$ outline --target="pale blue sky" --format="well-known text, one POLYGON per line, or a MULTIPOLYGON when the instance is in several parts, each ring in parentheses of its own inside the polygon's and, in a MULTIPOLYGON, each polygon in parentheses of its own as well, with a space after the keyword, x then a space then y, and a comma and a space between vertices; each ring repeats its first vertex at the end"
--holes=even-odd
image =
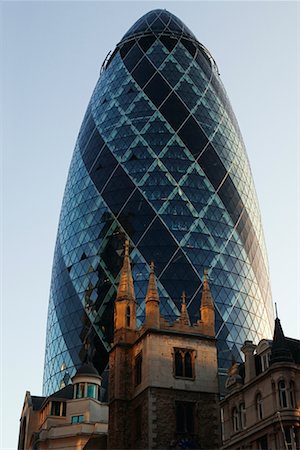
POLYGON ((19 419, 26 389, 36 396, 41 394, 47 310, 52 261, 60 208, 69 165, 80 125, 104 58, 128 29, 141 15, 154 8, 166 8, 182 19, 204 45, 208 47, 217 62, 221 75, 239 122, 248 152, 260 204, 270 264, 272 291, 286 335, 300 338, 299 275, 299 125, 300 121, 299 108, 299 2, 117 2, 2 2, 2 96, 4 159, 4 202, 3 243, 4 251, 2 305, 1 395, 3 403, 0 449, 16 449, 19 419))

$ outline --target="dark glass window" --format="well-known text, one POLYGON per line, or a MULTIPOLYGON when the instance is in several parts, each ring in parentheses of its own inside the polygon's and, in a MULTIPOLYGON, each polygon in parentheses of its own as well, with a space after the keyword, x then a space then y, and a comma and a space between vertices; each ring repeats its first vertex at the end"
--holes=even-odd
POLYGON ((184 367, 185 377, 190 378, 194 377, 193 376, 192 358, 191 352, 187 351, 184 355, 184 367))
POLYGON ((176 377, 190 378, 194 378, 193 355, 194 351, 185 349, 175 349, 174 352, 174 373, 176 377))
POLYGON ((61 414, 61 402, 56 401, 52 401, 51 408, 51 415, 56 416, 60 416, 61 414))
POLYGON ((140 384, 142 380, 142 353, 140 353, 136 356, 135 361, 135 384, 136 386, 140 384))
POLYGON ((267 450, 269 449, 267 436, 265 436, 267 435, 263 436, 259 439, 257 441, 258 447, 256 447, 260 450, 267 450))
POLYGON ((144 57, 132 72, 132 75, 135 80, 139 85, 139 86, 143 88, 143 86, 147 83, 154 73, 155 72, 155 68, 153 66, 146 57, 144 57))
POLYGON ((142 51, 137 44, 135 44, 126 55, 126 56, 124 59, 124 63, 129 72, 132 70, 143 56, 143 52, 142 51))
POLYGON ((177 350, 175 352, 175 375, 180 377, 183 376, 183 361, 181 351, 177 350))
POLYGON ((178 133, 180 137, 186 145, 191 153, 192 153, 196 159, 209 141, 197 123, 194 118, 190 117, 181 128, 178 133))
POLYGON ((176 130, 180 127, 189 114, 187 109, 175 93, 172 93, 168 98, 161 108, 161 112, 172 127, 176 130))
POLYGON ((164 80, 157 72, 145 88, 145 92, 146 94, 154 104, 158 107, 165 99, 169 93, 170 93, 171 89, 167 83, 164 80))
POLYGON ((191 402, 176 402, 176 432, 181 433, 192 433, 194 432, 195 410, 195 404, 191 402))

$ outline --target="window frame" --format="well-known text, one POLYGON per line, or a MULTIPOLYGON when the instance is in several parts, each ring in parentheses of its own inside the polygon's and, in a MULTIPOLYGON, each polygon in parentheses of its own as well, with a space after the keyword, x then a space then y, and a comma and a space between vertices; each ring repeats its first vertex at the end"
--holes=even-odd
POLYGON ((195 368, 196 350, 189 348, 185 348, 173 347, 173 376, 176 378, 188 380, 195 380, 195 368), (186 356, 188 353, 190 356, 190 362, 188 362, 186 356), (182 363, 179 371, 178 363, 182 363), (187 376, 187 372, 191 374, 187 376), (181 358, 179 360, 177 355, 181 358))
POLYGON ((240 431, 240 421, 238 408, 235 405, 232 409, 232 415, 231 413, 232 421, 232 428, 234 433, 240 431))
POLYGON ((135 356, 134 365, 134 383, 135 387, 139 386, 141 384, 142 380, 142 368, 143 358, 142 351, 141 351, 135 356))
POLYGON ((71 424, 76 424, 84 422, 84 415, 82 414, 78 415, 71 416, 71 424))
POLYGON ((179 401, 175 400, 175 429, 177 434, 184 434, 193 435, 195 432, 195 419, 196 403, 192 401, 179 401), (181 429, 180 424, 184 424, 181 429))
POLYGON ((288 408, 288 391, 286 381, 285 379, 280 379, 277 384, 278 386, 279 402, 280 408, 288 408))
POLYGON ((263 403, 263 399, 261 394, 259 391, 256 395, 255 400, 256 410, 257 420, 262 420, 264 417, 263 403))

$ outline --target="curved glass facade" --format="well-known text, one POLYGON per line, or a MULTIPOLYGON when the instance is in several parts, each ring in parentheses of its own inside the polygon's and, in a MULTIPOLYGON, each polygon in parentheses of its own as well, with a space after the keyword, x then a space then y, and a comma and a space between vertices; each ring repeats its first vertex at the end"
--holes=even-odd
POLYGON ((107 352, 112 338, 113 307, 121 264, 125 236, 130 240, 139 320, 144 318, 144 301, 149 273, 148 263, 154 259, 161 302, 161 312, 169 321, 178 317, 182 290, 186 292, 191 321, 198 320, 203 271, 208 267, 211 289, 215 302, 220 371, 227 368, 233 358, 241 360, 239 349, 246 339, 256 341, 264 337, 271 337, 273 317, 267 260, 258 204, 246 152, 238 125, 212 57, 180 20, 165 10, 154 10, 142 17, 125 35, 103 67, 82 124, 70 168, 62 206, 54 259, 48 318, 44 377, 44 394, 49 394, 66 384, 88 352, 101 374, 108 362, 107 352))

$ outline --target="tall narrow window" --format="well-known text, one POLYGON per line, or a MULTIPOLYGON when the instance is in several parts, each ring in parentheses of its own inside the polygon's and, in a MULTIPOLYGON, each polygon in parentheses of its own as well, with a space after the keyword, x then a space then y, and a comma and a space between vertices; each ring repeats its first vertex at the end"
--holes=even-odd
POLYGON ((129 304, 126 308, 126 326, 129 327, 130 327, 131 314, 130 309, 130 308, 129 304))
POLYGON ((175 376, 183 377, 183 361, 182 354, 180 350, 175 350, 175 376))
POLYGON ((194 423, 195 419, 194 414, 195 408, 195 404, 191 402, 176 402, 175 407, 176 405, 176 432, 181 433, 193 433, 194 431, 194 423))
POLYGON ((290 381, 289 386, 290 407, 293 408, 297 407, 296 406, 295 397, 295 388, 294 381, 290 381))
POLYGON ((83 383, 80 383, 76 384, 76 397, 77 399, 84 398, 85 392, 85 384, 83 383))
POLYGON ((189 352, 185 352, 184 357, 184 361, 185 377, 190 378, 194 377, 193 376, 192 359, 191 352, 187 351, 189 352))
POLYGON ((234 407, 232 411, 232 419, 233 427, 233 431, 236 432, 238 431, 240 427, 239 426, 239 415, 238 411, 236 407, 234 407))
POLYGON ((142 380, 142 354, 141 352, 136 356, 135 361, 135 384, 136 386, 140 384, 142 380))
POLYGON ((278 384, 279 393, 279 397, 280 407, 285 408, 287 408, 287 392, 285 380, 280 380, 278 384))
POLYGON ((240 424, 242 429, 245 429, 246 427, 246 413, 245 404, 243 403, 242 402, 239 406, 240 420, 240 424))
POLYGON ((260 393, 258 393, 256 397, 256 402, 257 418, 258 420, 262 420, 263 418, 263 402, 262 397, 260 393))
POLYGON ((226 440, 225 439, 225 431, 224 410, 223 408, 220 409, 221 425, 221 433, 222 441, 226 440))

